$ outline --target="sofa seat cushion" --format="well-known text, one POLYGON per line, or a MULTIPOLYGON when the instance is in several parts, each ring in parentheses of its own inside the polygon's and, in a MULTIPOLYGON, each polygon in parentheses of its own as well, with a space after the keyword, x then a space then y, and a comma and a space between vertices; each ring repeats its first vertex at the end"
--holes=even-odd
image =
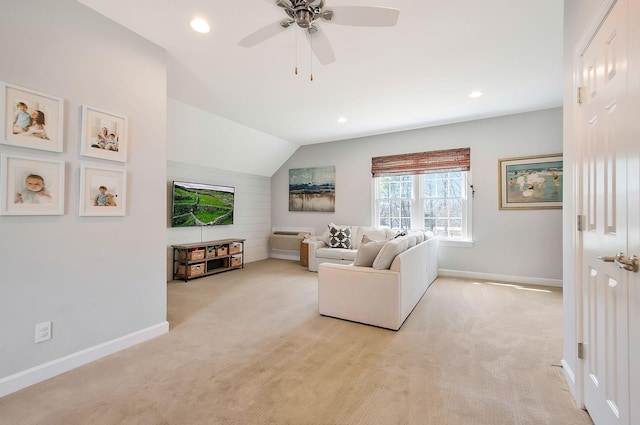
POLYGON ((318 248, 316 251, 316 257, 336 260, 343 260, 354 261, 355 257, 357 251, 348 249, 340 248, 318 248))

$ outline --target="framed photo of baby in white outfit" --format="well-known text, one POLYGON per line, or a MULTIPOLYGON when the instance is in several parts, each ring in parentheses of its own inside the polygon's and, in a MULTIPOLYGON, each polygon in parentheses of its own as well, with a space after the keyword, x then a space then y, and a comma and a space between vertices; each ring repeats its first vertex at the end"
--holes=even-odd
POLYGON ((10 145, 28 148, 59 152, 63 152, 63 124, 64 102, 61 98, 24 88, 0 81, 0 143, 10 145))
POLYGON ((81 120, 82 126, 81 130, 80 151, 81 155, 91 157, 123 162, 126 162, 127 152, 127 117, 115 114, 89 106, 83 106, 81 120))
POLYGON ((125 170, 91 165, 81 164, 80 177, 80 203, 79 216, 124 216, 126 209, 126 185, 127 183, 125 170))
POLYGON ((1 179, 0 184, 0 214, 7 215, 62 215, 64 211, 64 193, 65 165, 64 161, 17 155, 4 153, 0 158, 1 179))

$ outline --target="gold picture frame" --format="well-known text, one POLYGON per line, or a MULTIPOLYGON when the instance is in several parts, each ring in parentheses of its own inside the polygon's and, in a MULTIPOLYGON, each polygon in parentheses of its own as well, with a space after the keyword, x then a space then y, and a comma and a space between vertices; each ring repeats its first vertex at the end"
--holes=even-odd
POLYGON ((558 209, 562 208, 563 185, 563 159, 562 154, 551 154, 523 157, 499 159, 499 210, 506 210, 558 209))

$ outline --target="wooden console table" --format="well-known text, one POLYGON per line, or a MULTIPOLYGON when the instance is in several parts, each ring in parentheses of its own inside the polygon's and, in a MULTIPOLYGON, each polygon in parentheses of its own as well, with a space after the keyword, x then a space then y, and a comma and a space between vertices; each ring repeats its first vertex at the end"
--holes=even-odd
POLYGON ((243 268, 244 266, 243 256, 245 239, 224 239, 219 240, 188 244, 178 245, 172 245, 173 251, 173 279, 177 280, 181 279, 185 281, 196 278, 236 269, 243 268))

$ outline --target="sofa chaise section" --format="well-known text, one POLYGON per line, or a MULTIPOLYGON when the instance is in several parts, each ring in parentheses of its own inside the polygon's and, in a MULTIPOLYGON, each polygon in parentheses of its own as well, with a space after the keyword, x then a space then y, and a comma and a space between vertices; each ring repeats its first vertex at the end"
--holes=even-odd
POLYGON ((325 262, 318 265, 318 300, 319 314, 376 326, 393 330, 398 330, 415 307, 438 274, 438 238, 431 238, 397 255, 388 270, 383 269, 325 262))

